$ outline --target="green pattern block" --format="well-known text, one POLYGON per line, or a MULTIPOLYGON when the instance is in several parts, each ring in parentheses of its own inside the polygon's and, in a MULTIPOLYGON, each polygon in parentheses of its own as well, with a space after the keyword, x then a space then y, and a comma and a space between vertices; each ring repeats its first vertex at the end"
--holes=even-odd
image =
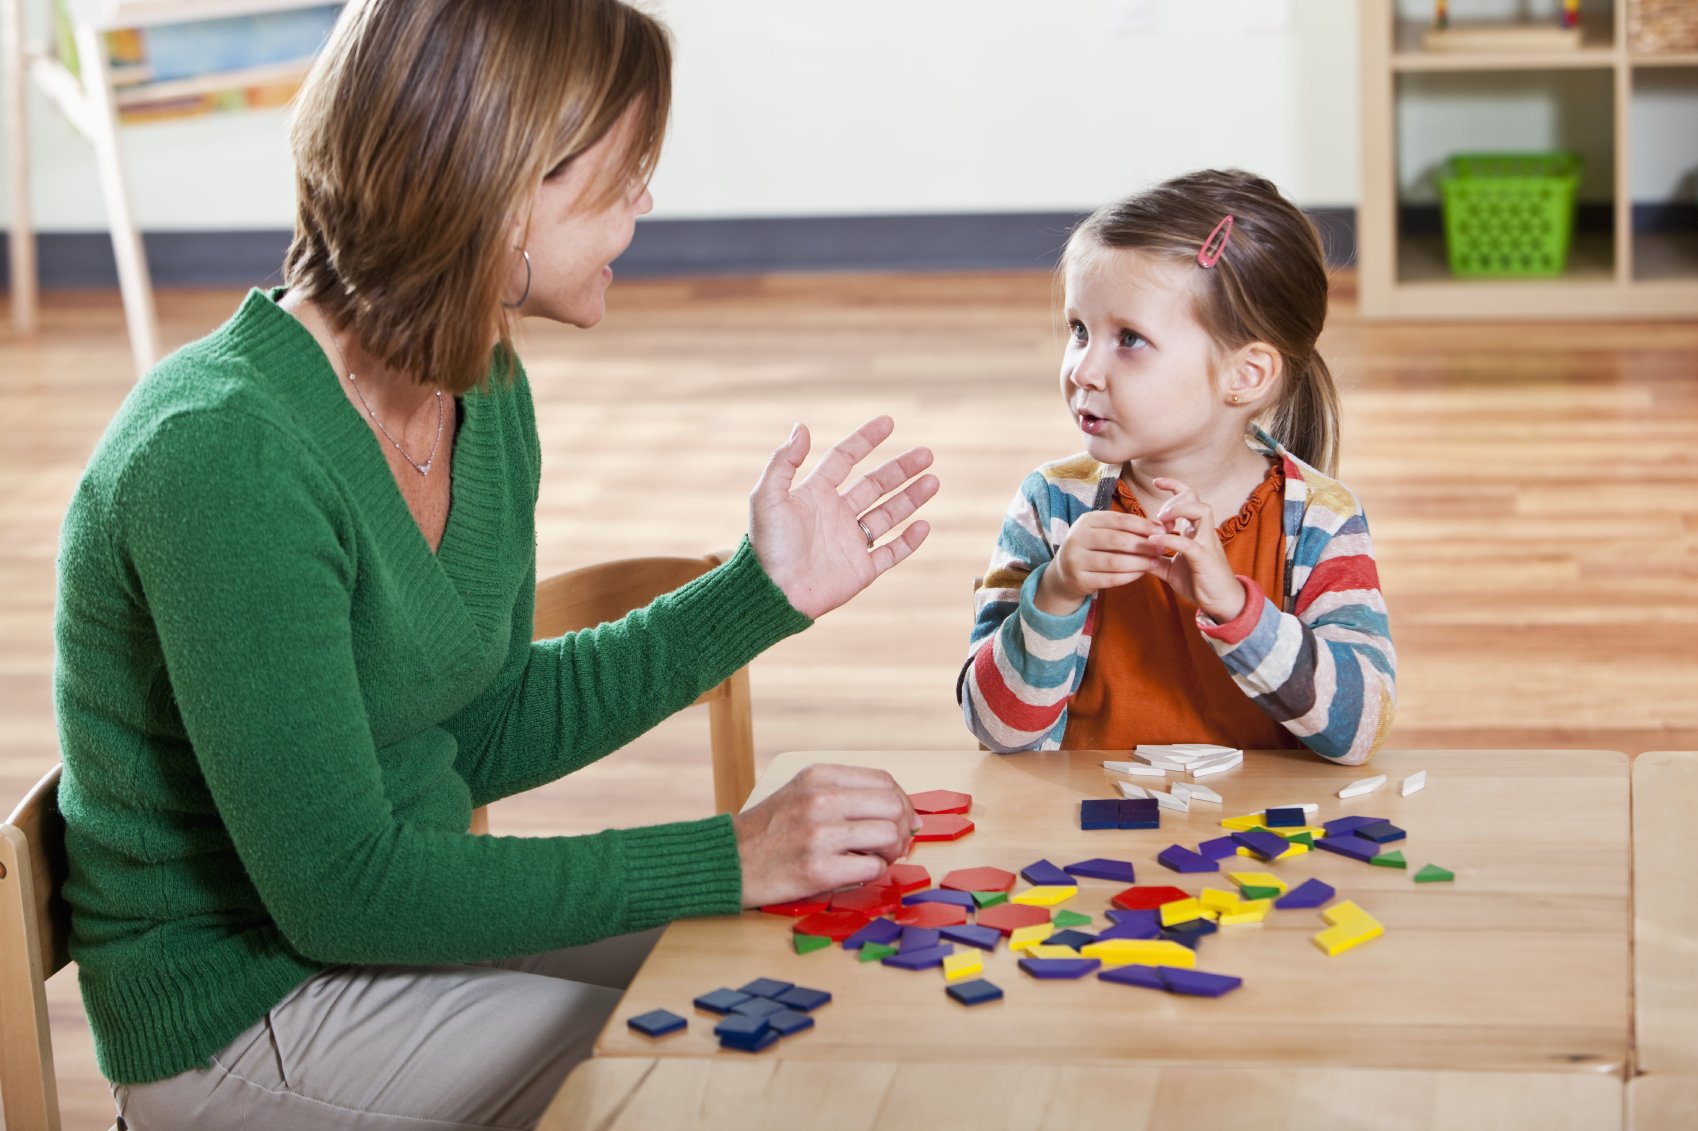
POLYGON ((1454 880, 1454 874, 1447 870, 1436 865, 1428 864, 1421 869, 1413 878, 1416 883, 1443 882, 1450 882, 1454 880))
POLYGON ((1247 901, 1261 899, 1276 898, 1284 893, 1279 888, 1270 886, 1244 885, 1240 888, 1242 898, 1247 901))
POLYGON ((897 947, 890 945, 875 943, 866 943, 860 948, 859 961, 865 963, 879 960, 889 955, 897 953, 897 947))
POLYGON ((997 905, 1007 901, 1009 894, 1005 891, 994 891, 992 892, 971 892, 972 896, 980 909, 997 905))
POLYGON ((1372 858, 1369 862, 1376 866, 1403 869, 1407 869, 1407 863, 1400 851, 1394 851, 1382 853, 1372 858))
POLYGON ((1284 837, 1289 843, 1299 843, 1311 848, 1314 848, 1314 842, 1313 835, 1307 832, 1304 832, 1284 837))
POLYGON ((832 939, 800 933, 793 933, 793 942, 795 951, 798 955, 810 953, 830 946, 832 939))
POLYGON ((1092 925, 1092 918, 1088 915, 1064 909, 1056 912, 1052 920, 1052 925, 1059 928, 1067 928, 1092 925))

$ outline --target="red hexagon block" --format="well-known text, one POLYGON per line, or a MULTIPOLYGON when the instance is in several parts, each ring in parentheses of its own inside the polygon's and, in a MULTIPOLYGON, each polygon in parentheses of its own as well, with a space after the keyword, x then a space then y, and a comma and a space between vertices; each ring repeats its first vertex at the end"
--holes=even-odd
POLYGON ((1041 907, 1008 903, 978 910, 976 922, 980 926, 991 927, 1006 936, 1021 927, 1050 922, 1050 910, 1041 907))
POLYGON ((928 871, 922 866, 910 864, 893 864, 888 867, 883 879, 886 884, 893 884, 904 894, 915 891, 922 890, 931 886, 931 878, 928 871))
POLYGON ((1170 902, 1190 898, 1190 894, 1173 886, 1134 886, 1126 889, 1112 897, 1112 902, 1115 906, 1128 910, 1153 909, 1170 902))
POLYGON ((925 814, 920 817, 922 823, 921 828, 912 838, 916 841, 946 841, 958 839, 974 829, 973 822, 964 816, 956 814, 925 814))
POLYGON ((972 798, 969 794, 946 790, 933 790, 909 795, 916 812, 920 814, 963 814, 970 810, 972 798))
POLYGON ((994 867, 978 867, 951 871, 944 877, 939 886, 945 889, 967 892, 986 891, 1009 891, 1016 880, 1014 873, 994 867))
POLYGON ((901 892, 894 884, 868 884, 860 887, 839 892, 833 895, 830 902, 830 911, 857 911, 872 917, 876 917, 898 909, 901 905, 901 892))
POLYGON ((840 942, 869 923, 873 917, 856 911, 832 911, 828 910, 809 915, 793 924, 794 933, 825 937, 840 942))
POLYGON ((968 915, 966 909, 955 905, 932 903, 923 903, 904 907, 891 916, 898 925, 935 929, 948 926, 966 925, 968 915))
POLYGON ((765 913, 784 916, 798 917, 826 910, 829 905, 829 899, 817 898, 763 906, 759 909, 765 913))

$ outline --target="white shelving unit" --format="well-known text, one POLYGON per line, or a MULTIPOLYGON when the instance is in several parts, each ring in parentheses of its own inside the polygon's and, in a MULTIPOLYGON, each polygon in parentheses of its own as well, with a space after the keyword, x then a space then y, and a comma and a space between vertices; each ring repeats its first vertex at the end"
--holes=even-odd
POLYGON ((110 30, 259 14, 321 5, 327 0, 71 0, 70 11, 81 74, 72 74, 50 49, 33 47, 26 40, 22 0, 0 0, 0 32, 8 103, 6 120, 12 184, 10 255, 13 322, 20 335, 33 334, 37 317, 37 265, 29 186, 29 148, 24 100, 31 80, 94 148, 111 233, 131 344, 138 375, 158 360, 160 339, 150 277, 141 238, 131 209, 117 133, 119 108, 124 102, 186 96, 264 84, 305 74, 307 62, 120 87, 116 86, 104 36, 110 30))
MULTIPOLYGON (((1358 213, 1360 307, 1366 317, 1400 319, 1534 319, 1698 317, 1698 241, 1685 234, 1633 233, 1633 109, 1636 73, 1692 67, 1698 91, 1698 52, 1651 54, 1630 50, 1624 0, 1617 0, 1611 13, 1583 15, 1581 46, 1547 51, 1435 52, 1422 49, 1423 22, 1398 19, 1392 0, 1374 0, 1361 6, 1361 200, 1358 213), (1487 76, 1515 72, 1545 72, 1554 83, 1581 73, 1597 74, 1613 93, 1613 224, 1608 235, 1578 232, 1564 274, 1552 279, 1504 280, 1459 279, 1449 274, 1441 238, 1404 231, 1399 224, 1398 107, 1402 77, 1434 73, 1487 76)), ((1667 141, 1691 146, 1698 165, 1698 137, 1667 141)))

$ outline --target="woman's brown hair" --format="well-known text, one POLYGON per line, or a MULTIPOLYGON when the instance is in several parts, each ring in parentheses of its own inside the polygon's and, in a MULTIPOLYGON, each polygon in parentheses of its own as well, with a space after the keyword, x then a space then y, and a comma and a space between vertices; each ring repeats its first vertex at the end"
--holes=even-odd
POLYGON ((654 18, 616 0, 352 0, 298 95, 290 133, 297 171, 297 225, 284 267, 285 282, 310 296, 332 324, 390 367, 452 393, 478 386, 493 368, 499 377, 512 373, 511 319, 502 298, 516 258, 510 235, 547 174, 595 144, 634 106, 638 115, 622 165, 602 187, 600 205, 652 174, 666 127, 670 98, 671 51, 666 31, 654 18))
POLYGON ((1205 170, 1181 176, 1097 210, 1074 230, 1063 259, 1064 266, 1091 247, 1130 248, 1188 264, 1197 274, 1195 316, 1223 354, 1260 340, 1279 350, 1284 372, 1276 403, 1257 421, 1300 459, 1329 475, 1335 475, 1339 443, 1339 399, 1331 371, 1315 347, 1328 311, 1328 279, 1321 240, 1313 224, 1266 179, 1238 170, 1205 170), (1225 215, 1233 216, 1231 234, 1217 263, 1206 270, 1197 264, 1198 251, 1225 215))

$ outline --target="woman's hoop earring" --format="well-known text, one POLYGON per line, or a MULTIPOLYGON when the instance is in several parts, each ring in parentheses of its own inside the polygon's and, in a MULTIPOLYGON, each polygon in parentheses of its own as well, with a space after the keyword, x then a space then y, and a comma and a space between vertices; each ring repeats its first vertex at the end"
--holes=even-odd
POLYGON ((504 301, 503 306, 509 309, 516 309, 522 306, 528 297, 532 284, 532 266, 528 251, 522 248, 514 248, 520 250, 526 267, 526 281, 524 290, 519 299, 510 303, 504 301))

